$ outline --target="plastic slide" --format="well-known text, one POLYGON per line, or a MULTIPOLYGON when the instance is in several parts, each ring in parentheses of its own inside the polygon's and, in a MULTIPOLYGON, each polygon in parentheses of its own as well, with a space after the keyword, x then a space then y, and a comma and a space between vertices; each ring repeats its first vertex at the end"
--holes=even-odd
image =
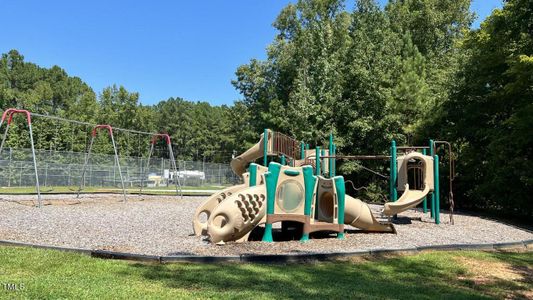
POLYGON ((433 190, 434 186, 433 171, 433 159, 430 157, 417 152, 413 152, 398 159, 401 163, 399 173, 398 184, 403 186, 404 191, 400 198, 397 201, 385 203, 383 214, 390 216, 395 215, 411 208, 415 207, 422 202, 429 192, 433 190), (423 183, 424 187, 423 190, 413 190, 409 189, 409 185, 407 182, 407 163, 412 159, 417 159, 421 161, 423 165, 423 183))
POLYGON ((429 187, 427 186, 422 190, 410 190, 408 184, 406 184, 405 189, 401 197, 395 202, 389 202, 385 204, 383 214, 390 216, 395 215, 411 208, 415 207, 423 201, 424 197, 426 197, 429 192, 429 187))
POLYGON ((347 224, 360 229, 368 231, 383 232, 394 232, 394 227, 390 224, 385 224, 381 223, 376 219, 368 205, 362 201, 347 195, 345 197, 345 224, 347 224))
MULTIPOLYGON (((260 141, 249 149, 240 155, 236 157, 231 161, 230 165, 235 174, 240 177, 246 172, 246 168, 248 164, 264 156, 264 134, 261 134, 260 141)), ((271 135, 271 131, 269 129, 268 133, 269 137, 271 135)))

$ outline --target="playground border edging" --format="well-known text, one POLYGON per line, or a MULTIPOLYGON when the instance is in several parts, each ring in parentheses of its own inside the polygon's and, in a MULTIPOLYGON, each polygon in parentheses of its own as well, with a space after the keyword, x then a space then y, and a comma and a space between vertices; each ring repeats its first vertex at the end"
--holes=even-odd
POLYGON ((236 262, 240 262, 240 256, 205 256, 183 255, 177 255, 175 256, 159 256, 160 263, 164 264, 169 263, 221 263, 236 262))
POLYGON ((158 256, 102 250, 93 250, 78 248, 42 245, 6 240, 0 240, 0 246, 7 246, 26 247, 67 252, 73 252, 82 254, 97 258, 106 259, 124 260, 148 263, 158 263, 162 264, 173 263, 291 263, 302 262, 325 261, 341 258, 380 255, 398 255, 415 254, 430 251, 466 251, 470 250, 491 251, 528 250, 533 249, 533 240, 527 240, 516 242, 477 244, 455 244, 398 248, 385 248, 369 250, 360 250, 348 252, 316 253, 298 253, 274 255, 266 255, 244 254, 236 256, 202 256, 192 255, 158 256))
POLYGON ((55 250, 65 252, 71 252, 83 254, 88 255, 92 255, 90 254, 94 251, 88 249, 69 247, 63 247, 59 246, 43 245, 35 244, 22 242, 6 240, 0 240, 0 245, 5 246, 12 246, 25 247, 42 249, 49 250, 55 250))
POLYGON ((106 259, 127 260, 132 260, 136 261, 145 262, 160 263, 160 256, 145 255, 139 254, 128 253, 118 252, 103 250, 90 250, 90 256, 93 257, 106 259))
POLYGON ((417 247, 407 247, 405 248, 383 248, 370 250, 370 255, 382 255, 411 254, 415 254, 420 252, 417 247))

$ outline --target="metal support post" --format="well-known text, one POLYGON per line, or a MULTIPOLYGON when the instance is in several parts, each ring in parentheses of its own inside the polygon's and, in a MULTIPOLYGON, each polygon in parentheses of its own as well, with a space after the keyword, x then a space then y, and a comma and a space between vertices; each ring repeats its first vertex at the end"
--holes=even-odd
POLYGON ((123 192, 124 202, 127 202, 126 192, 125 191, 125 187, 120 165, 119 158, 116 146, 114 139, 112 130, 110 126, 109 127, 109 132, 114 150, 116 163, 117 163, 118 171, 120 176, 121 184, 123 192))
POLYGON ((171 163, 174 171, 174 175, 176 187, 176 192, 178 196, 178 193, 182 199, 183 197, 183 192, 178 174, 178 171, 171 143, 170 142, 170 138, 168 138, 168 146, 171 163))

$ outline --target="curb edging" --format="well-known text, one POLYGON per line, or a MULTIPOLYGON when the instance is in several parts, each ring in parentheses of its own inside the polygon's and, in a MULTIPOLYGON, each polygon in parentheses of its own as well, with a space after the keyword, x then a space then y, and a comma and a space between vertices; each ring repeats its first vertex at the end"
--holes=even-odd
POLYGON ((385 248, 366 250, 360 250, 348 252, 316 253, 297 253, 273 255, 244 254, 231 256, 214 256, 180 255, 159 256, 102 250, 92 250, 80 248, 54 246, 34 244, 22 242, 6 240, 0 240, 0 246, 7 246, 26 247, 77 253, 86 255, 97 258, 136 261, 136 262, 165 264, 172 263, 288 263, 322 261, 328 261, 343 258, 366 256, 418 254, 429 251, 468 251, 472 250, 489 251, 533 250, 533 240, 527 240, 516 242, 477 244, 454 244, 398 248, 385 248))

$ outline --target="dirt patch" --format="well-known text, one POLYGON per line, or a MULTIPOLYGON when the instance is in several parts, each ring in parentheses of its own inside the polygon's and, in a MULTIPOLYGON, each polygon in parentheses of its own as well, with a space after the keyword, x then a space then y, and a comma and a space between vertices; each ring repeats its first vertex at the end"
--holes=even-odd
POLYGON ((490 281, 501 280, 515 280, 522 279, 522 275, 512 269, 508 264, 496 261, 481 260, 469 257, 460 256, 455 258, 458 263, 467 268, 470 273, 475 275, 473 277, 469 277, 470 280, 474 280, 476 284, 482 284, 490 281))
POLYGON ((458 277, 458 279, 469 283, 477 289, 485 290, 492 296, 508 299, 533 299, 533 268, 528 266, 514 266, 508 263, 490 260, 485 260, 477 258, 459 256, 454 258, 455 261, 463 266, 467 269, 467 275, 458 277))

